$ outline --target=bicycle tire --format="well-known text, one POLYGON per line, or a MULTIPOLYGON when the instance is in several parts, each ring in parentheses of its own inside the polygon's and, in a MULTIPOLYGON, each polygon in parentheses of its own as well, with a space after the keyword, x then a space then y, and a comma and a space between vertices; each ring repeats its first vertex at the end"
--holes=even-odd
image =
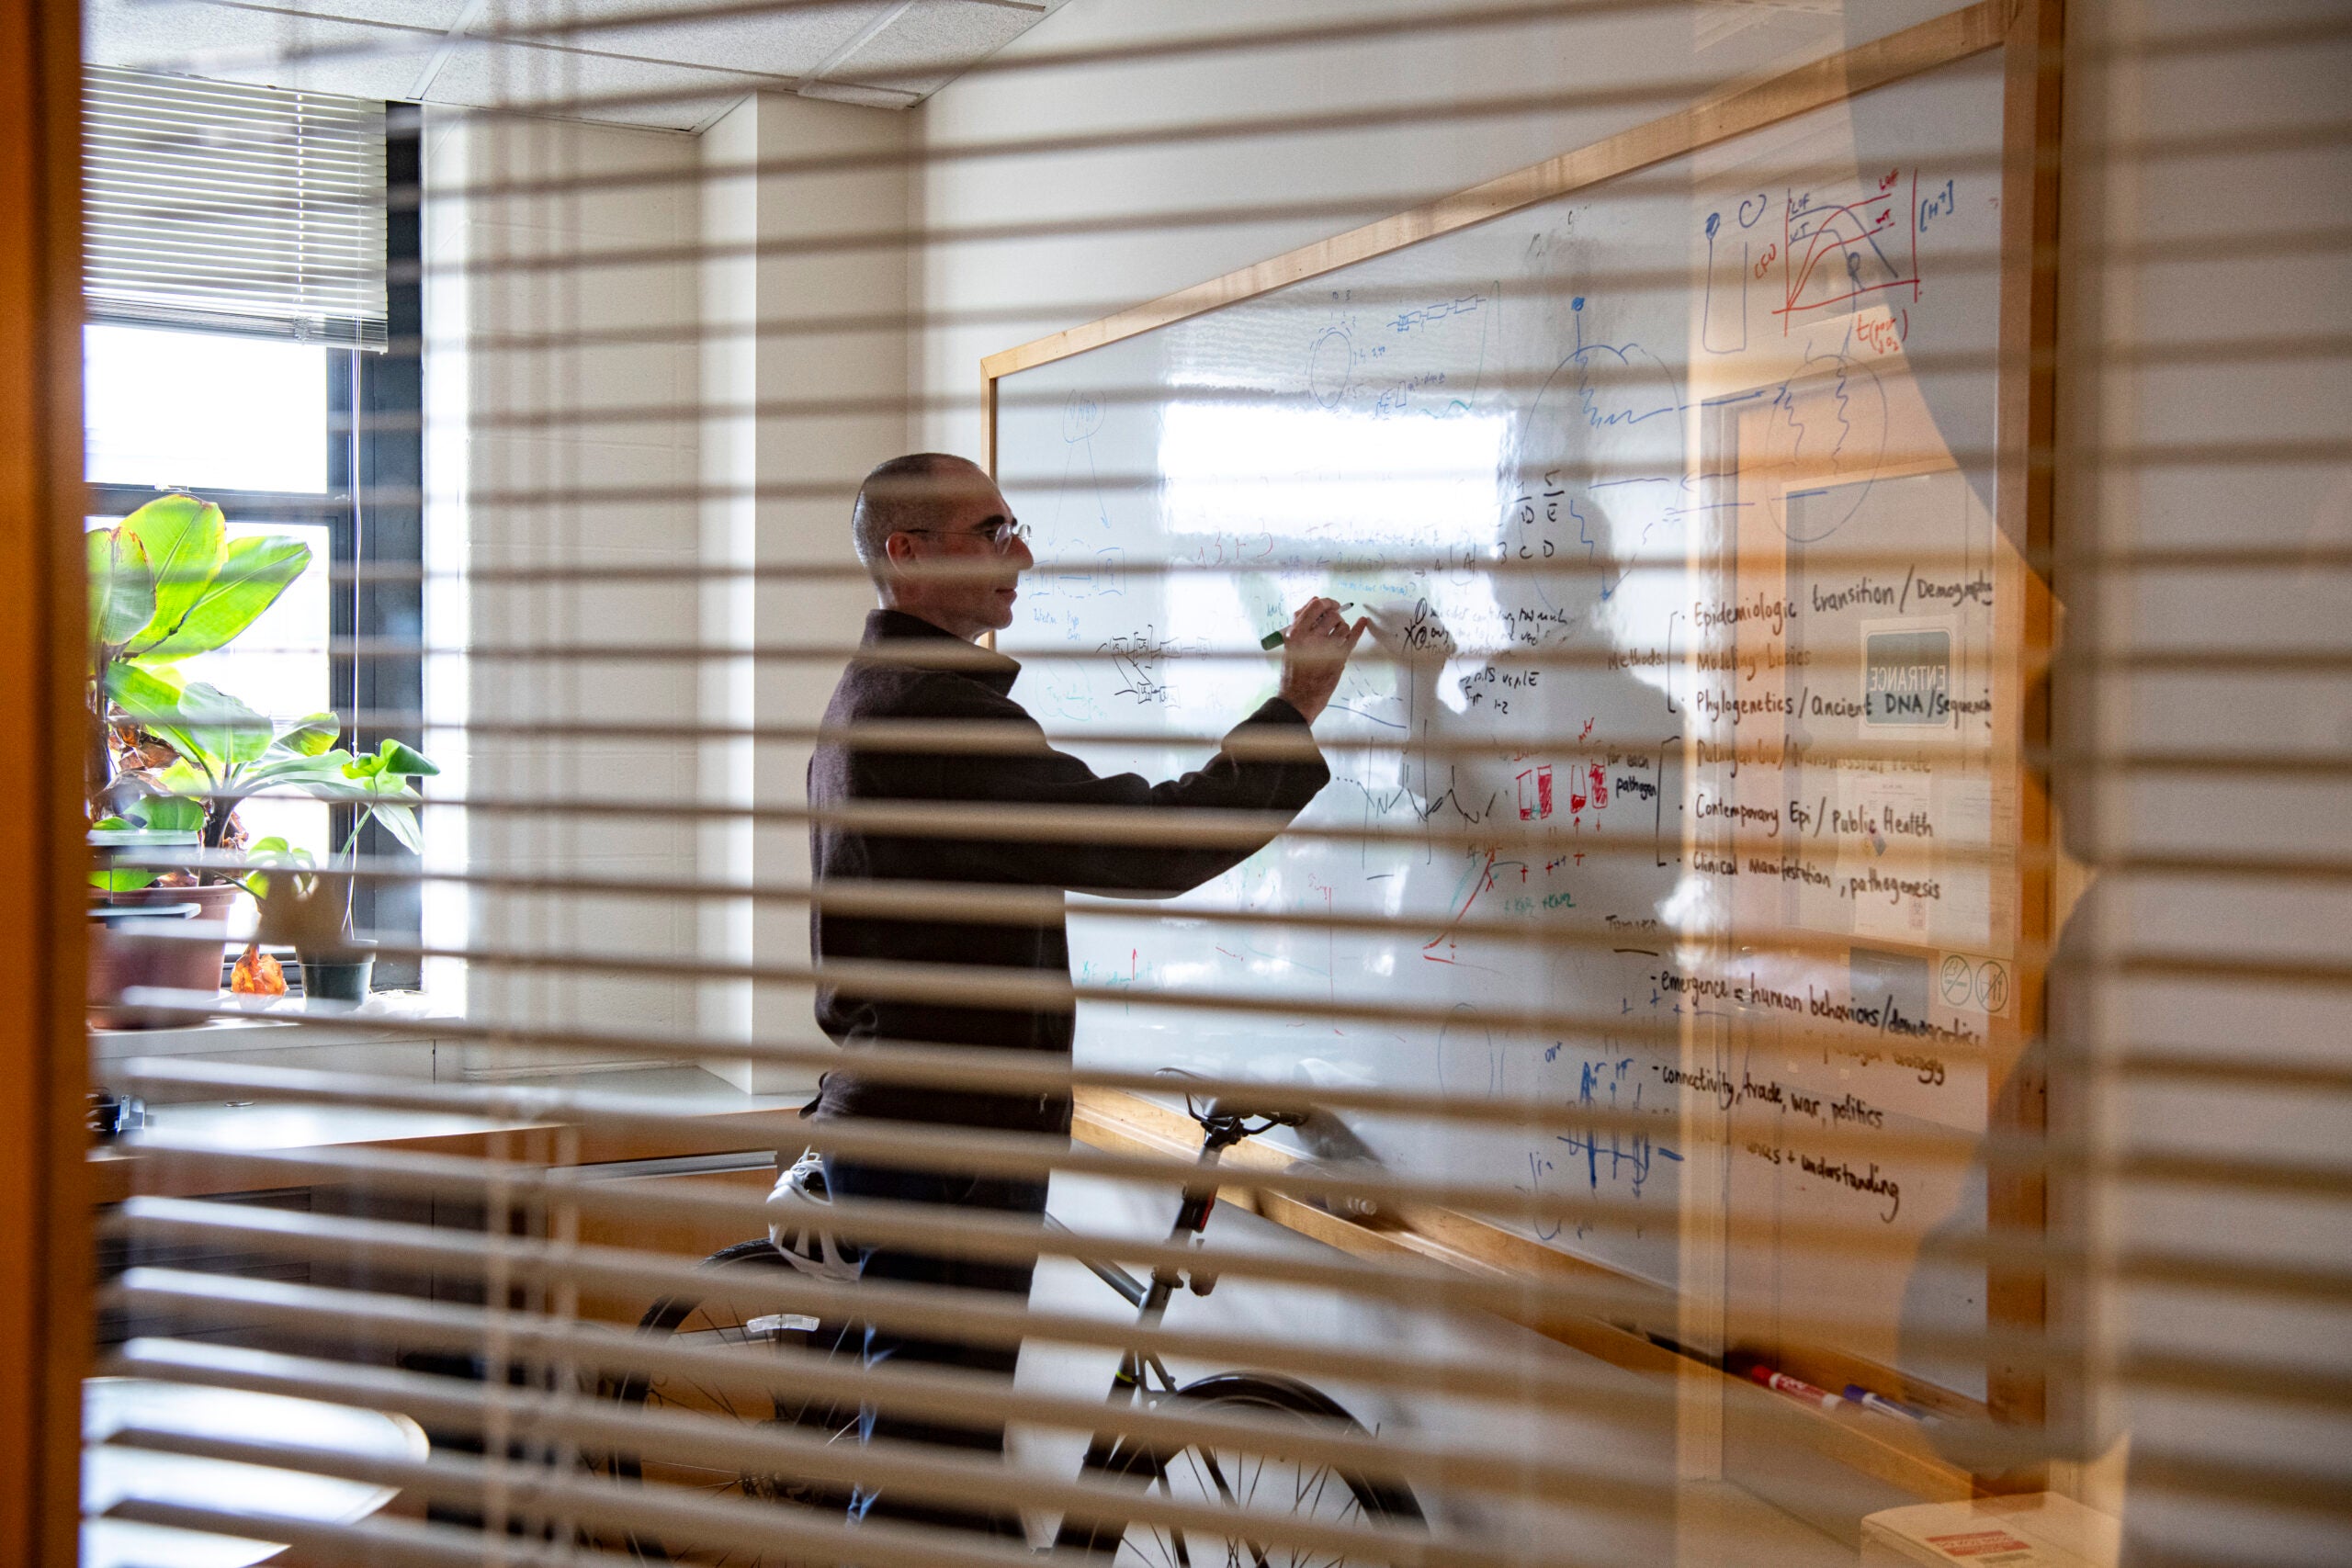
MULTIPOLYGON (((1265 1454, 1218 1455, 1195 1443, 1169 1450, 1124 1438, 1091 1452, 1085 1469, 1093 1476, 1158 1487, 1165 1495, 1246 1507, 1282 1492, 1265 1488, 1271 1471, 1286 1472, 1293 1514, 1310 1512, 1324 1521, 1378 1529, 1423 1529, 1426 1519, 1411 1490, 1401 1483, 1317 1466, 1300 1466, 1265 1454)), ((1096 1554, 1111 1568, 1155 1568, 1239 1562, 1336 1568, 1374 1568, 1385 1559, 1363 1557, 1335 1559, 1326 1552, 1267 1547, 1238 1538, 1177 1531, 1140 1522, 1065 1520, 1056 1545, 1096 1554)), ((1170 1396, 1196 1407, 1281 1415, 1365 1430, 1343 1407, 1309 1384, 1271 1374, 1232 1372, 1215 1375, 1186 1385, 1170 1396)))
MULTIPOLYGON (((642 1409, 681 1409, 735 1417, 754 1425, 784 1425, 823 1431, 830 1441, 854 1440, 858 1407, 781 1387, 745 1400, 718 1388, 664 1374, 639 1371, 599 1380, 598 1395, 642 1409)), ((641 1449, 591 1456, 590 1466, 614 1482, 679 1486, 706 1496, 729 1496, 841 1512, 846 1509, 848 1491, 837 1484, 780 1475, 721 1472, 664 1460, 656 1450, 641 1449)), ((700 1337, 718 1344, 752 1344, 750 1319, 766 1314, 760 1303, 740 1303, 719 1290, 663 1297, 648 1309, 638 1325, 641 1333, 700 1337)), ((695 1564, 702 1568, 798 1568, 801 1559, 737 1549, 697 1548, 632 1531, 597 1540, 593 1544, 626 1551, 642 1563, 695 1564)), ((790 1343, 794 1335, 803 1351, 831 1356, 857 1353, 854 1326, 818 1321, 809 1326, 776 1328, 772 1343, 790 1343)), ((709 1256, 700 1267, 715 1271, 790 1268, 782 1253, 763 1238, 733 1245, 709 1256)))

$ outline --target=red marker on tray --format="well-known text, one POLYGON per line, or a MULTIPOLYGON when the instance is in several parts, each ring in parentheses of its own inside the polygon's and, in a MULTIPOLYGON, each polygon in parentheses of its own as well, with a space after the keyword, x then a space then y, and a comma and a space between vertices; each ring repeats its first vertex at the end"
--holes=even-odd
POLYGON ((1826 1410, 1834 1409, 1846 1402, 1843 1398, 1826 1390, 1758 1364, 1749 1368, 1749 1377, 1763 1386, 1809 1404, 1814 1404, 1826 1410))

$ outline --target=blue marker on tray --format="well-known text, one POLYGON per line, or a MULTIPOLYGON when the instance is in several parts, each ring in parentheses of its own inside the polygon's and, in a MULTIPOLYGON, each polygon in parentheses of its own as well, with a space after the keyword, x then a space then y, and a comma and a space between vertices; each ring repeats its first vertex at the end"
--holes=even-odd
POLYGON ((1849 1383, 1844 1390, 1844 1398, 1869 1409, 1916 1424, 1925 1424, 1929 1418, 1925 1411, 1892 1400, 1869 1391, 1857 1384, 1849 1383))

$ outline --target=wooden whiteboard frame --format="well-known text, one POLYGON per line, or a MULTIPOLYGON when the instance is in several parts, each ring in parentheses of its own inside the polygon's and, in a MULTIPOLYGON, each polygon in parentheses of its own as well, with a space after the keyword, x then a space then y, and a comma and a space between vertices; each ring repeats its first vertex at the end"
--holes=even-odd
MULTIPOLYGON (((2044 961, 2053 931, 2047 781, 2029 759, 2046 748, 2052 607, 2045 570, 2051 547, 2057 161, 2062 0, 1984 0, 1756 84, 1727 91, 1589 145, 1103 318, 986 356, 981 362, 987 468, 998 471, 999 382, 1006 376, 1072 356, 1605 182, 1998 48, 2003 61, 1999 317, 1996 386, 1996 527, 2024 564, 2017 657, 1998 662, 1996 705, 2018 718, 1996 749, 2013 759, 2019 835, 2015 1022, 1988 1035, 1989 1130, 2031 1134, 2042 1129, 2045 1084, 2025 1067, 2025 1047, 2044 1016, 2044 961)), ((1478 1269, 1524 1270, 1532 1244, 1474 1216, 1418 1213, 1377 1244, 1305 1205, 1252 1204, 1272 1220, 1352 1251, 1396 1246, 1478 1269)), ((1849 1428, 1826 1415, 1796 1425, 1815 1448, 1923 1496, 1948 1497, 1972 1484, 1920 1442, 1877 1436, 1859 1444, 1849 1428)), ((1166 1139, 1145 1101, 1082 1096, 1077 1135, 1088 1141, 1148 1147, 1166 1139)), ((1987 1280, 1987 1324, 2029 1337, 2045 1322, 2046 1288, 2040 1271, 1997 1271, 1987 1280)), ((2043 1417, 2043 1378, 2030 1358, 1988 1366, 1986 1412, 1997 1420, 2034 1425, 2043 1417)), ((2044 1185, 2038 1175, 1995 1172, 1989 1182, 1987 1226, 2015 1235, 2044 1230, 2044 1185)), ((1539 1332, 1625 1365, 1659 1371, 1650 1342, 1599 1322, 1529 1324, 1539 1332)), ((1712 1375, 1702 1380, 1709 1401, 1744 1401, 1758 1392, 1712 1375)), ((1689 1344, 1693 1304, 1685 1299, 1657 1327, 1689 1344)), ((2035 1474, 1974 1479, 1973 1489, 2037 1487, 2035 1474)), ((1757 1410, 1776 1424, 1797 1406, 1766 1394, 1757 1410)), ((1633 1279, 1563 1252, 1558 1268, 1633 1279)))

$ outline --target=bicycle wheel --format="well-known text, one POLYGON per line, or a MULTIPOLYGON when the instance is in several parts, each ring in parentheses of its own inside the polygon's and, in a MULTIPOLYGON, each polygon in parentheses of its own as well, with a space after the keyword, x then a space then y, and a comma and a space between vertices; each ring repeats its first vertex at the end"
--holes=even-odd
MULTIPOLYGON (((790 1268, 775 1246, 763 1239, 737 1244, 713 1255, 702 1265, 717 1276, 706 1292, 661 1299, 640 1319, 640 1331, 695 1344, 732 1347, 771 1346, 786 1351, 828 1356, 857 1354, 857 1333, 852 1325, 776 1313, 769 1302, 729 1291, 729 1279, 744 1279, 748 1271, 790 1268)), ((857 1405, 793 1387, 781 1377, 773 1388, 757 1388, 740 1379, 718 1382, 667 1372, 640 1372, 600 1382, 600 1395, 649 1411, 682 1412, 762 1426, 789 1427, 823 1435, 828 1441, 856 1441, 857 1405)), ((848 1501, 847 1488, 833 1483, 765 1472, 724 1471, 664 1456, 656 1445, 595 1456, 591 1466, 617 1481, 683 1487, 695 1493, 842 1512, 848 1501)), ((626 1550, 645 1562, 710 1565, 714 1568, 782 1568, 799 1560, 775 1553, 669 1542, 633 1532, 598 1544, 626 1550)))
MULTIPOLYGON (((1170 1451, 1123 1438, 1089 1461, 1091 1473, 1140 1485, 1170 1499, 1368 1529, 1421 1529, 1425 1519, 1412 1492, 1402 1484, 1258 1452, 1191 1445, 1170 1451)), ((1094 1552, 1114 1568, 1207 1568, 1214 1564, 1248 1564, 1251 1568, 1372 1568, 1389 1560, 1377 1555, 1348 1555, 1250 1541, 1244 1528, 1234 1532, 1178 1530, 1146 1523, 1068 1521, 1057 1545, 1094 1552)), ((1174 1395, 1194 1408, 1289 1416, 1363 1429, 1338 1404, 1306 1384, 1270 1375, 1228 1372, 1187 1384, 1174 1395)))

